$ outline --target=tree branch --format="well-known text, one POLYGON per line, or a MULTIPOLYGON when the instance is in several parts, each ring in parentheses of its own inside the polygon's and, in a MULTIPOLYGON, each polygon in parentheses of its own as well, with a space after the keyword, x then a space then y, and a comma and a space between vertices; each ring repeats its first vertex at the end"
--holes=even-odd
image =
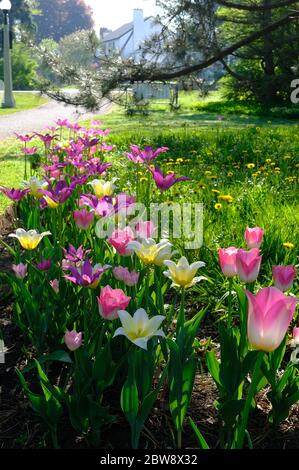
POLYGON ((298 3, 298 0, 283 0, 273 3, 266 5, 267 4, 261 5, 249 5, 239 3, 235 3, 231 1, 223 0, 215 0, 217 4, 228 8, 232 8, 240 10, 251 11, 257 11, 270 10, 285 7, 294 4, 298 3))
POLYGON ((223 59, 244 46, 248 45, 262 37, 267 33, 271 32, 288 23, 299 18, 299 11, 294 11, 296 12, 289 13, 266 27, 258 31, 253 33, 230 46, 223 49, 218 52, 213 56, 207 59, 202 62, 182 69, 170 71, 156 70, 151 71, 151 70, 142 71, 138 70, 130 75, 124 74, 120 79, 121 82, 131 81, 156 80, 169 80, 201 71, 206 68, 223 59))

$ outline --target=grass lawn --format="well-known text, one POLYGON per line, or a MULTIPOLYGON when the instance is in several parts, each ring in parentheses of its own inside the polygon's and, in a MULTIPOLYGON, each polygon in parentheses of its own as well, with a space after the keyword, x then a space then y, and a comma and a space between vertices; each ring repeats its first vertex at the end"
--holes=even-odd
POLYGON ((298 120, 287 119, 276 117, 255 115, 261 110, 254 105, 238 104, 223 100, 220 92, 216 91, 209 94, 207 98, 200 98, 198 92, 180 92, 180 102, 181 108, 177 111, 170 111, 168 106, 164 104, 151 104, 148 117, 140 114, 130 117, 126 116, 123 108, 119 106, 113 108, 112 112, 98 118, 108 127, 111 128, 113 134, 117 134, 124 131, 149 133, 163 130, 167 130, 183 128, 195 129, 201 127, 218 129, 235 127, 234 128, 250 126, 266 127, 271 126, 277 127, 283 125, 295 126, 298 120))
MULTIPOLYGON (((48 100, 38 94, 32 93, 22 92, 18 92, 14 94, 16 102, 16 108, 0 108, 0 117, 3 116, 21 111, 32 109, 40 106, 43 104, 47 103, 48 100)), ((3 93, 0 93, 0 99, 2 103, 2 97, 3 93)))
MULTIPOLYGON (((287 154, 291 154, 294 167, 291 174, 286 172, 285 177, 294 176, 293 172, 298 173, 294 159, 297 154, 299 145, 294 121, 290 120, 251 115, 245 114, 255 111, 249 106, 242 105, 242 114, 225 113, 221 121, 217 120, 219 113, 211 112, 218 102, 220 109, 228 106, 219 92, 212 92, 207 99, 199 98, 196 92, 181 93, 181 109, 177 112, 169 111, 165 105, 154 104, 149 116, 142 116, 126 117, 122 108, 116 107, 108 114, 104 116, 99 116, 105 127, 111 128, 111 133, 106 142, 114 142, 122 152, 129 148, 130 143, 149 144, 154 146, 165 145, 171 149, 171 154, 177 158, 189 156, 191 153, 195 167, 191 170, 197 172, 211 171, 209 165, 213 162, 213 171, 222 165, 227 165, 222 159, 233 158, 234 162, 243 160, 244 164, 252 162, 257 170, 265 159, 275 159, 278 167, 287 154)), ((0 142, 0 184, 11 187, 18 187, 24 176, 24 158, 20 151, 22 145, 14 139, 0 142)), ((0 214, 11 203, 0 193, 0 214)), ((285 190, 289 193, 291 188, 294 197, 293 188, 294 184, 298 185, 298 179, 290 182, 285 190)), ((223 176, 222 186, 224 191, 227 184, 231 186, 232 180, 223 176)), ((234 175, 233 180, 241 170, 229 168, 227 172, 233 171, 234 175)), ((271 175, 275 182, 278 178, 277 174, 271 175)), ((255 181, 259 181, 262 177, 258 174, 255 181)), ((235 191, 236 195, 241 189, 240 185, 235 191)), ((206 185, 204 177, 200 184, 206 185)), ((196 174, 196 179, 200 181, 200 175, 196 174)), ((190 170, 183 168, 178 172, 190 170)), ((32 145, 37 144, 32 140, 32 145)), ((211 180, 215 187, 215 181, 211 180)))

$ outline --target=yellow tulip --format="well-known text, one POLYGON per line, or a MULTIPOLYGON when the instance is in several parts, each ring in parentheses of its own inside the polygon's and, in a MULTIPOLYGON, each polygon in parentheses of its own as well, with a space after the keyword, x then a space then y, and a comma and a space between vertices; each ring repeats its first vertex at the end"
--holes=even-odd
POLYGON ((44 236, 51 235, 51 232, 47 231, 40 234, 40 233, 35 230, 29 230, 28 232, 23 229, 18 229, 17 228, 16 233, 13 233, 9 234, 9 237, 17 238, 24 249, 29 251, 33 250, 37 247, 44 236))
POLYGON ((127 249, 132 249, 138 257, 143 263, 147 265, 154 264, 159 266, 163 265, 163 261, 170 259, 175 252, 171 251, 172 247, 171 243, 167 240, 162 240, 158 243, 155 242, 155 240, 148 238, 149 239, 144 239, 140 242, 135 241, 131 242, 127 245, 127 249))
POLYGON ((167 277, 173 281, 173 286, 183 287, 186 288, 191 287, 200 281, 207 278, 201 277, 195 277, 196 273, 198 269, 205 266, 205 263, 200 261, 189 264, 188 260, 184 257, 181 257, 177 264, 170 260, 164 261, 164 265, 168 266, 168 271, 165 271, 163 274, 167 277))
POLYGON ((115 179, 111 181, 107 181, 95 179, 87 185, 91 185, 93 189, 96 196, 100 199, 106 196, 112 196, 115 187, 114 184, 115 179))
POLYGON ((122 326, 115 331, 114 336, 123 335, 127 337, 130 341, 139 347, 146 350, 147 348, 147 342, 154 336, 166 337, 163 330, 159 328, 161 324, 165 317, 160 315, 157 315, 149 319, 148 315, 144 309, 140 308, 135 313, 133 317, 126 311, 122 310, 118 311, 118 316, 121 322, 122 326))

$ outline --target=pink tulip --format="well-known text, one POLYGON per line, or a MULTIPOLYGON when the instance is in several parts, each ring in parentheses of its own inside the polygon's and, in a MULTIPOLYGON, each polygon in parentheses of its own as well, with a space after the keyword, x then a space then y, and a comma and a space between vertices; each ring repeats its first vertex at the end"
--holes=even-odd
POLYGON ((262 351, 271 352, 278 348, 282 341, 293 318, 298 300, 295 297, 287 296, 275 287, 268 287, 262 289, 255 295, 246 289, 246 293, 248 300, 248 337, 250 342, 254 348, 262 351))
POLYGON ((17 265, 13 264, 12 266, 12 270, 13 270, 17 278, 22 280, 23 279, 26 277, 27 273, 27 265, 23 264, 24 263, 20 263, 17 265))
POLYGON ((260 248, 261 245, 263 240, 264 230, 259 227, 249 228, 248 226, 245 231, 244 236, 248 249, 256 248, 260 248))
POLYGON ((118 310, 125 310, 129 303, 131 299, 131 297, 126 296, 122 289, 112 289, 109 285, 102 288, 100 295, 97 299, 98 300, 99 312, 102 317, 107 320, 113 320, 118 318, 118 310))
POLYGON ((114 230, 111 236, 108 240, 108 241, 116 250, 120 255, 125 256, 129 256, 133 254, 133 250, 130 250, 126 249, 126 248, 128 244, 129 243, 135 239, 134 233, 130 227, 127 227, 123 229, 118 229, 114 230))
POLYGON ((284 292, 288 290, 292 287, 296 274, 295 266, 291 265, 285 266, 280 265, 276 266, 272 266, 272 273, 275 286, 276 287, 283 292, 284 292))
POLYGON ((246 251, 242 249, 238 250, 236 257, 237 274, 241 281, 248 283, 254 282, 257 278, 259 274, 261 264, 262 256, 260 256, 259 248, 254 248, 249 251, 246 251))
POLYGON ((59 283, 58 279, 53 279, 55 280, 51 280, 50 283, 49 281, 50 285, 56 294, 60 293, 59 292, 59 283))
POLYGON ((120 266, 113 269, 113 274, 116 279, 123 282, 128 286, 133 286, 137 284, 139 280, 140 273, 134 272, 129 272, 128 268, 125 268, 120 266))
POLYGON ((290 343, 292 345, 290 346, 295 348, 299 346, 299 329, 298 327, 294 327, 293 332, 293 337, 290 343))
POLYGON ((94 213, 92 212, 88 212, 87 210, 83 209, 81 210, 77 210, 73 212, 74 219, 76 224, 79 228, 83 230, 87 230, 90 226, 94 218, 94 213))
POLYGON ((230 247, 226 249, 220 249, 218 252, 220 264, 223 273, 226 277, 230 278, 236 275, 237 274, 236 261, 236 256, 238 252, 238 249, 234 247, 230 247))
POLYGON ((37 147, 24 147, 23 146, 22 151, 25 155, 29 155, 29 156, 33 155, 37 153, 38 149, 37 147))
POLYGON ((82 344, 82 332, 77 333, 74 329, 73 331, 68 331, 65 333, 64 340, 66 345, 70 351, 74 351, 78 349, 82 344))
POLYGON ((142 221, 138 223, 137 222, 135 229, 137 238, 152 238, 152 236, 155 230, 155 227, 152 221, 142 221))

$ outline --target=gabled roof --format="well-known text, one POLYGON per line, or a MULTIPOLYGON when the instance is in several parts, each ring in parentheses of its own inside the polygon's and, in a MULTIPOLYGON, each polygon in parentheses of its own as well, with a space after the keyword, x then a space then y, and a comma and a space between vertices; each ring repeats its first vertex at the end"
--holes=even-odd
MULTIPOLYGON (((103 37, 102 42, 106 42, 118 39, 120 38, 129 32, 131 32, 133 29, 133 22, 131 22, 123 25, 114 31, 113 31, 109 33, 103 37)), ((150 19, 152 17, 150 16, 144 19, 144 21, 146 21, 150 19)))
POLYGON ((119 38, 131 31, 133 28, 133 22, 131 22, 123 25, 114 31, 111 32, 104 36, 102 40, 104 42, 114 40, 119 38))

